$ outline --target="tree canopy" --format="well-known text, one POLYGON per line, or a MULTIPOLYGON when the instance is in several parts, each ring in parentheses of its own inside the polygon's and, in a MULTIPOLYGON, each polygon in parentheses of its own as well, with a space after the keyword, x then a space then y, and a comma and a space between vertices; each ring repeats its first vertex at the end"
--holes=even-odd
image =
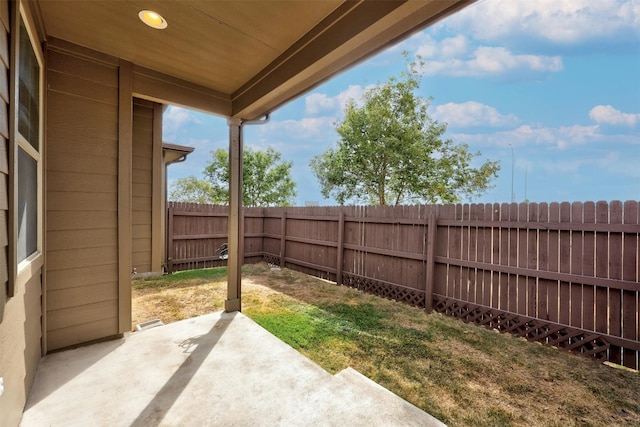
POLYGON ((169 200, 173 201, 206 204, 216 204, 218 199, 214 195, 213 188, 209 182, 192 176, 180 178, 173 182, 169 194, 169 200))
POLYGON ((420 75, 416 63, 411 63, 408 70, 366 91, 360 104, 352 100, 346 105, 343 119, 335 124, 340 138, 336 146, 313 158, 309 164, 320 183, 322 193, 325 198, 333 197, 338 203, 354 202, 380 205, 414 203, 459 202, 463 196, 470 198, 481 194, 492 187, 491 180, 496 177, 499 169, 499 162, 486 161, 477 167, 471 166, 482 153, 470 153, 468 145, 443 138, 447 124, 437 122, 426 113, 431 99, 422 99, 416 92, 420 85, 420 75))
MULTIPOLYGON (((281 160, 281 153, 272 148, 263 151, 246 148, 243 153, 243 205, 248 206, 283 206, 290 205, 296 195, 296 185, 291 176, 292 162, 286 162, 281 160)), ((228 204, 229 198, 228 190, 229 184, 229 161, 228 152, 222 148, 211 152, 212 159, 203 171, 203 179, 199 179, 193 176, 178 179, 171 186, 169 199, 173 201, 219 204, 228 204)))

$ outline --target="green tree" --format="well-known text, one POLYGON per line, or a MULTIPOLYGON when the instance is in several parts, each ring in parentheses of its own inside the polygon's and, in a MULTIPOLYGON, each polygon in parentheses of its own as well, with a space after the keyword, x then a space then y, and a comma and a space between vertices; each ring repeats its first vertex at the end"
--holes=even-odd
MULTIPOLYGON (((292 162, 282 161, 280 152, 268 147, 266 151, 246 149, 243 153, 243 205, 248 206, 283 206, 290 205, 296 195, 296 185, 291 176, 292 162)), ((228 204, 229 168, 229 161, 228 152, 222 148, 211 152, 212 159, 203 172, 203 179, 198 179, 194 177, 182 178, 172 184, 170 195, 170 200, 201 203, 228 204)))
POLYGON ((216 198, 211 184, 207 181, 199 179, 193 176, 180 178, 172 183, 169 195, 169 200, 179 202, 186 202, 208 204, 213 204, 217 203, 218 198, 216 198))
POLYGON ((431 99, 424 99, 415 94, 420 85, 418 66, 415 62, 410 64, 409 69, 364 93, 362 107, 352 100, 346 105, 344 118, 335 125, 340 138, 336 146, 313 158, 309 164, 320 183, 323 196, 327 198, 332 197, 339 203, 354 202, 380 205, 414 203, 458 202, 464 196, 470 198, 481 194, 492 187, 491 181, 499 170, 499 162, 486 161, 478 167, 471 166, 482 153, 470 153, 468 145, 442 138, 446 130, 446 124, 437 122, 426 113, 431 99))

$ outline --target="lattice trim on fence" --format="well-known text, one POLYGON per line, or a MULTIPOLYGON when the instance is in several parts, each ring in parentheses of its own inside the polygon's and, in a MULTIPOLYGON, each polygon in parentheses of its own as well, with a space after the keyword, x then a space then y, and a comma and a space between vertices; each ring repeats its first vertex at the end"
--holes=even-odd
POLYGON ((406 287, 395 285, 385 282, 348 273, 343 273, 343 284, 360 290, 390 299, 406 303, 413 306, 424 308, 425 304, 425 295, 423 290, 413 289, 406 287))
POLYGON ((268 264, 276 265, 280 265, 280 257, 275 255, 265 253, 264 255, 263 253, 263 261, 268 264))
POLYGON ((530 341, 535 341, 553 346, 601 361, 607 360, 607 355, 610 345, 605 338, 596 333, 521 315, 434 294, 433 296, 434 310, 449 316, 455 317, 467 322, 504 332, 508 332, 523 337, 530 341))

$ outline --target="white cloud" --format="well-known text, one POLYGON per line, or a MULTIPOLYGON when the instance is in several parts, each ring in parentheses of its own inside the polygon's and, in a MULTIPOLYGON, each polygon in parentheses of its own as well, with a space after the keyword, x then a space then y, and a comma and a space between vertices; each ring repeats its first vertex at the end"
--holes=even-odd
POLYGON ((324 132, 327 127, 332 127, 333 121, 334 119, 330 117, 319 117, 315 118, 304 118, 300 120, 287 120, 274 123, 274 128, 279 128, 292 136, 298 134, 304 137, 324 132))
POLYGON ((471 145, 482 146, 491 146, 506 147, 510 145, 517 147, 522 147, 530 144, 553 146, 562 150, 572 146, 579 145, 594 141, 600 141, 604 138, 599 132, 599 125, 587 126, 576 125, 556 128, 526 125, 522 125, 514 129, 487 134, 464 134, 460 133, 454 134, 454 139, 471 145))
POLYGON ((599 127, 598 125, 588 126, 574 125, 572 126, 567 126, 558 128, 556 133, 557 137, 556 144, 558 148, 563 149, 575 145, 581 145, 593 140, 600 138, 599 127))
POLYGON ((209 151, 215 150, 219 148, 228 148, 228 140, 214 140, 207 138, 188 138, 181 141, 181 145, 191 146, 195 148, 194 154, 197 152, 199 156, 205 153, 208 157, 209 151))
POLYGON ((624 113, 616 109, 610 105, 598 105, 589 111, 589 117, 598 124, 623 125, 633 127, 640 121, 640 113, 624 113))
POLYGON ((525 1, 503 0, 487 0, 476 3, 443 21, 439 26, 456 31, 463 30, 479 40, 492 41, 526 37, 531 39, 544 40, 554 43, 567 44, 576 44, 587 40, 618 39, 622 35, 640 35, 640 3, 636 0, 601 0, 595 1, 573 0, 547 0, 525 1))
POLYGON ((468 39, 462 35, 458 35, 454 37, 444 39, 440 41, 435 40, 428 33, 423 33, 414 39, 417 44, 416 54, 424 58, 434 58, 439 57, 448 58, 465 55, 470 49, 468 39))
POLYGON ((472 101, 462 103, 449 103, 433 107, 433 111, 432 116, 439 121, 448 123, 451 127, 461 127, 484 126, 496 127, 509 126, 518 123, 519 119, 515 115, 511 114, 504 115, 494 108, 490 106, 472 101))
POLYGON ((312 93, 305 98, 305 113, 310 115, 314 115, 328 110, 333 110, 336 106, 336 102, 335 98, 330 97, 323 93, 312 93))
POLYGON ((322 116, 324 117, 308 117, 297 120, 288 120, 274 121, 257 129, 261 144, 270 145, 276 148, 280 147, 284 150, 292 150, 304 147, 312 149, 317 146, 323 146, 335 141, 335 117, 322 116))
POLYGON ((166 133, 174 133, 187 124, 196 123, 201 123, 194 112, 180 107, 170 106, 164 114, 163 117, 163 131, 166 133))
POLYGON ((305 114, 310 115, 316 115, 321 113, 339 115, 344 109, 349 100, 354 100, 357 104, 361 99, 364 93, 374 85, 371 85, 364 87, 360 85, 350 85, 347 89, 334 96, 329 96, 323 93, 313 93, 305 97, 305 114))
POLYGON ((545 171, 552 174, 574 174, 587 167, 592 169, 595 167, 601 169, 613 170, 614 171, 619 168, 621 159, 619 152, 612 151, 598 157, 584 157, 572 159, 565 159, 557 160, 549 159, 538 162, 538 165, 545 171))
MULTIPOLYGON (((557 72, 564 68, 561 56, 552 56, 521 54, 515 54, 503 47, 480 46, 471 52, 466 54, 463 58, 446 57, 430 60, 425 56, 424 64, 422 68, 423 73, 428 76, 440 75, 457 76, 468 76, 477 77, 491 75, 504 75, 508 73, 525 71, 538 73, 557 72)), ((440 53, 437 49, 433 52, 440 53)), ((421 47, 418 52, 423 51, 421 47)))

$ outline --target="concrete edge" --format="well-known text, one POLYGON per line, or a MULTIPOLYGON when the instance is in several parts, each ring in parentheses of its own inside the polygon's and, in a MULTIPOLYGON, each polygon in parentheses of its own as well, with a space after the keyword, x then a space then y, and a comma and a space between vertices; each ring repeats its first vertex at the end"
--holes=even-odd
POLYGON ((430 418, 429 426, 435 426, 446 427, 446 425, 436 418, 409 402, 367 377, 351 367, 347 367, 333 376, 338 379, 347 382, 350 386, 366 390, 367 394, 376 394, 379 398, 391 403, 404 407, 408 411, 430 418))

